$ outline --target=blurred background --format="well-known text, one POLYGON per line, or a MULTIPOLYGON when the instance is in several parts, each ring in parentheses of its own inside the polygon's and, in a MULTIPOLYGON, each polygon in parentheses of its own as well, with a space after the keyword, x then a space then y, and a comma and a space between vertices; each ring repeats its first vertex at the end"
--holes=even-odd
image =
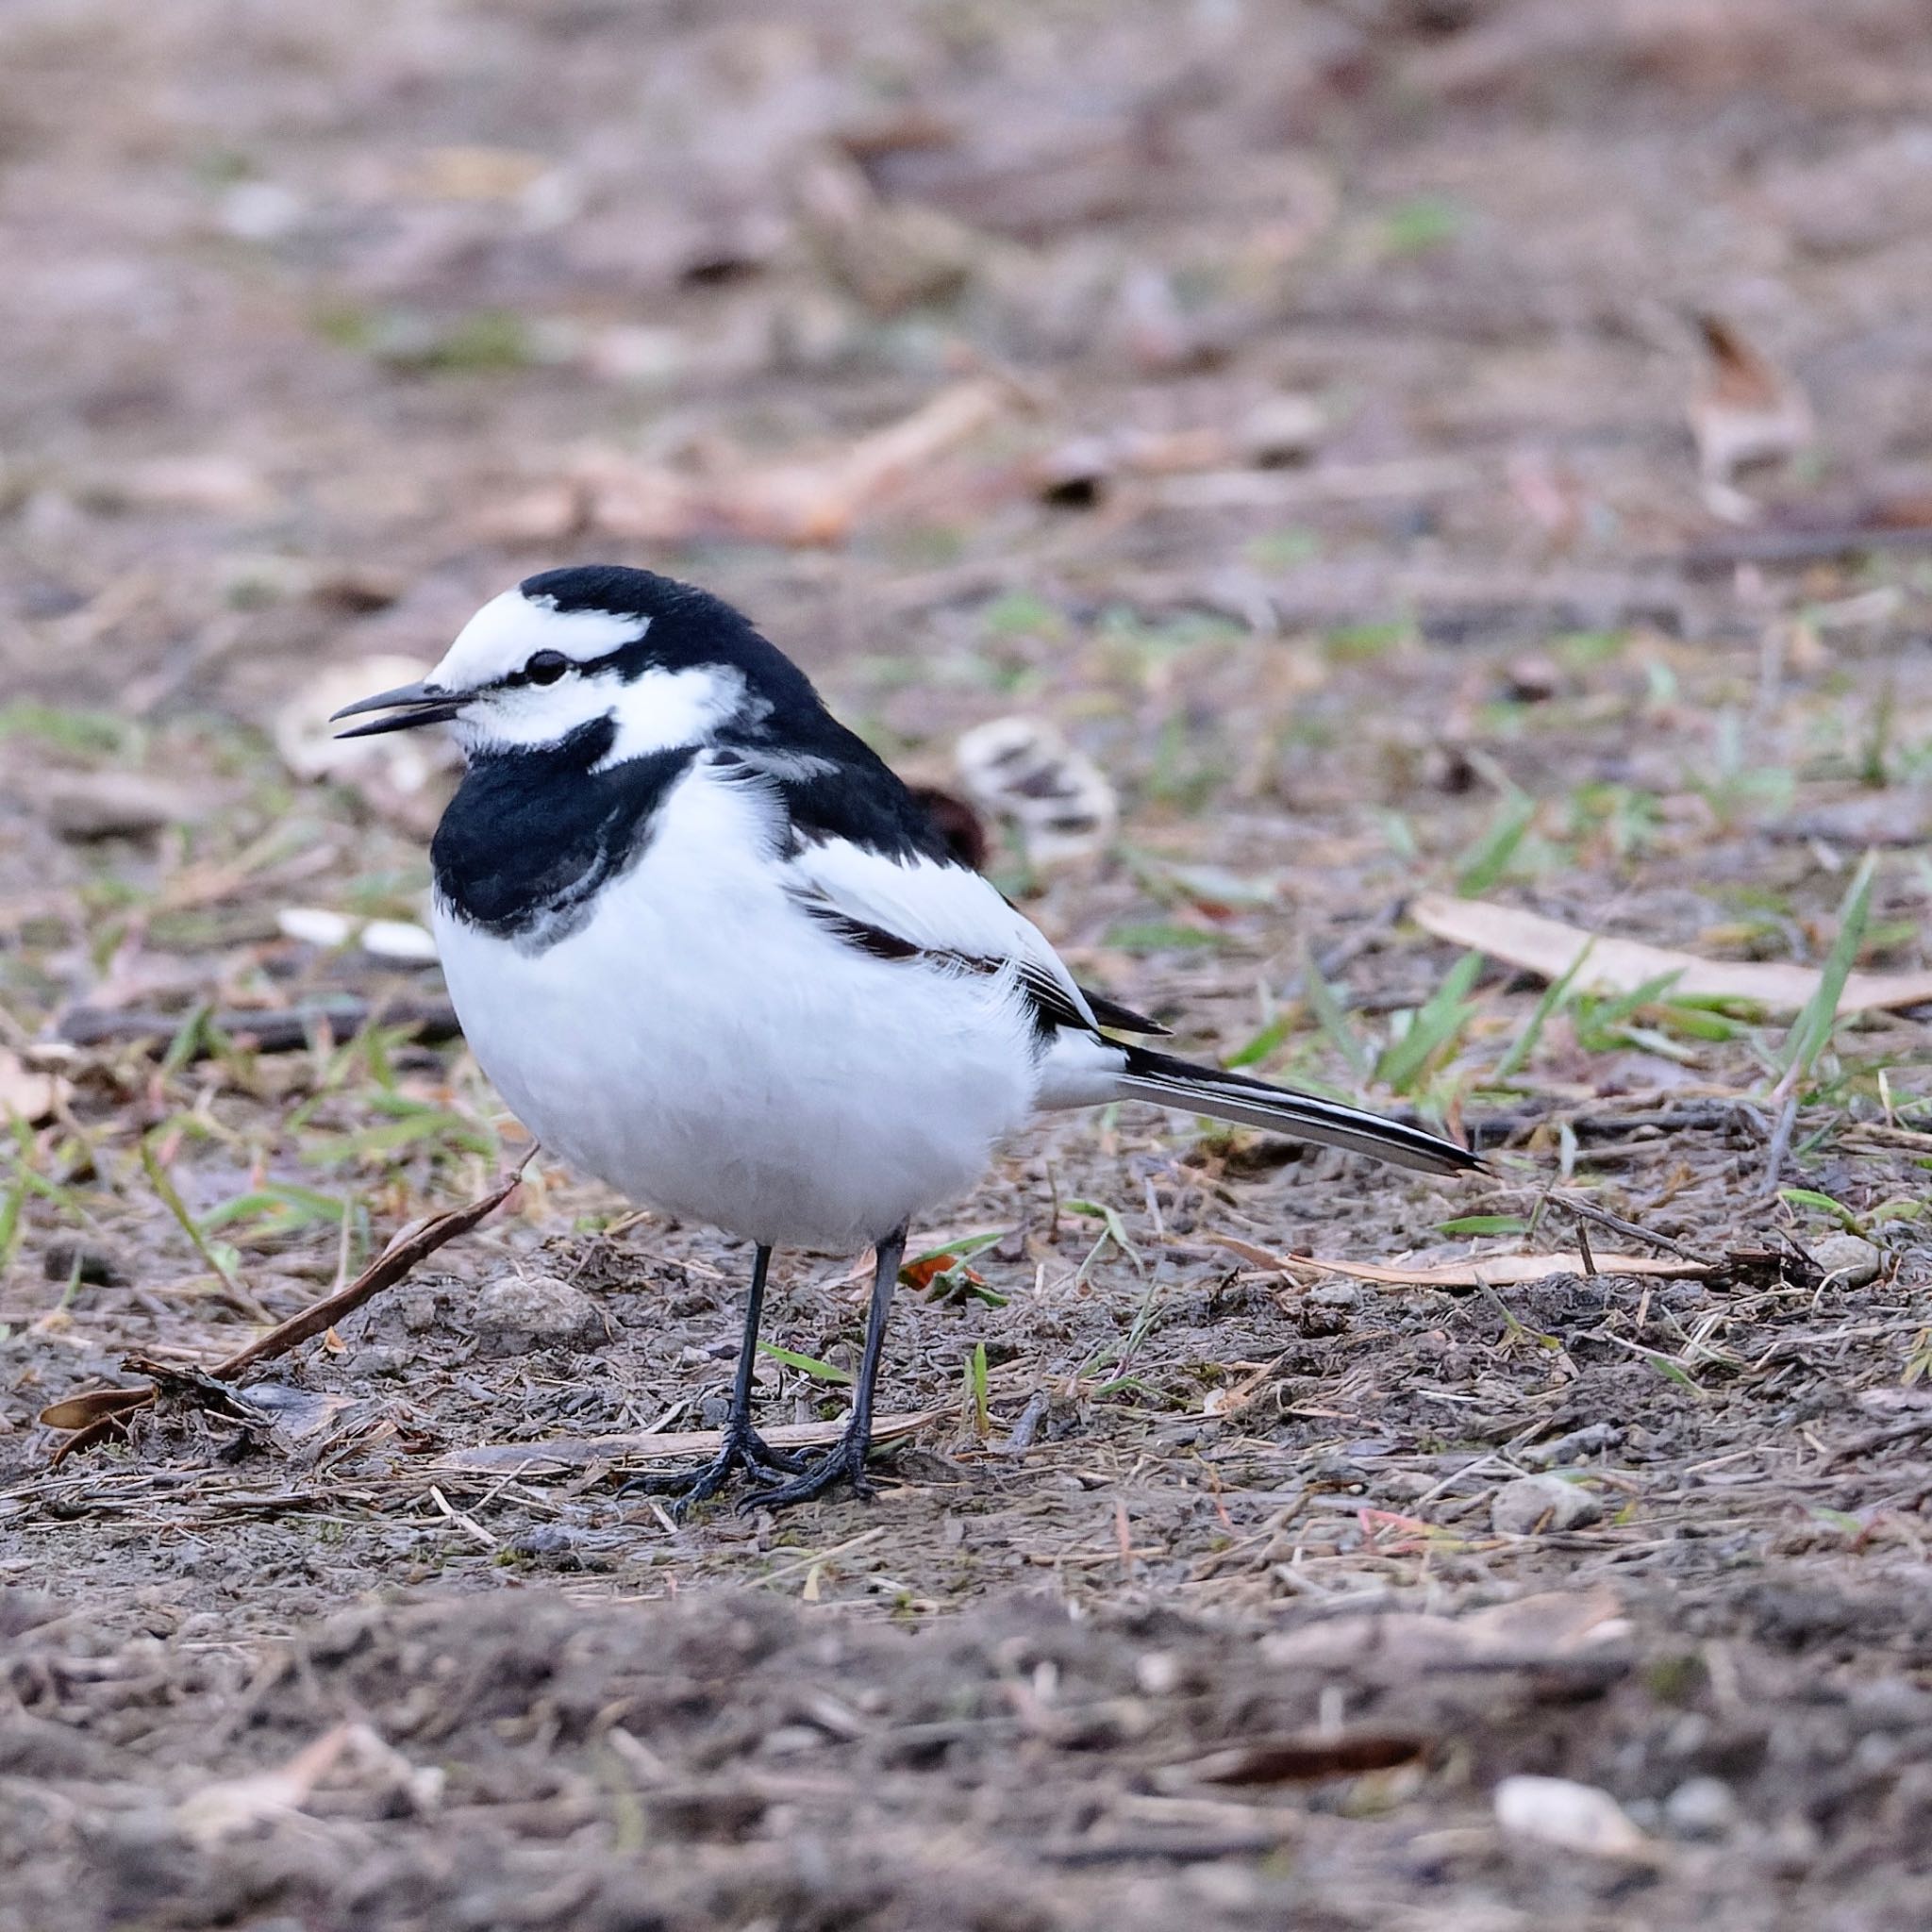
MULTIPOLYGON (((321 667, 391 654, 430 661, 474 606, 534 567, 605 557, 690 575, 747 606, 894 758, 943 781, 959 730, 1016 711, 1063 730, 1113 774, 1140 828, 1212 807, 1224 854, 1257 809, 1278 842, 1335 796, 1403 818, 1395 841, 1429 854, 1507 785, 1669 800, 1690 775, 1749 790, 1792 769, 1771 703, 1793 675, 1857 680, 1842 733, 1909 762, 1932 725, 1907 646, 1923 635, 1932 443, 1932 77, 1917 8, 1886 0, 1355 0, 1140 5, 346 5, 320 10, 162 0, 140 9, 17 0, 0 22, 0 652, 8 691, 0 912, 111 875, 137 892, 296 813, 331 825, 308 894, 389 903, 326 798, 262 793, 261 739, 321 667), (1738 677, 1685 719, 1624 704, 1734 646, 1738 677), (1622 708, 1591 758, 1519 707, 1622 708), (159 850, 87 844, 125 831, 159 850)), ((400 773, 374 758, 375 812, 421 831, 412 751, 400 773)))

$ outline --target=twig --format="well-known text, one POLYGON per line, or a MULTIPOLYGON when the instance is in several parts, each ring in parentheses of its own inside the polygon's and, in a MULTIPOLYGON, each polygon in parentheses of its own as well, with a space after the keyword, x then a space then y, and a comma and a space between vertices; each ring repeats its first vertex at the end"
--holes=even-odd
MULTIPOLYGON (((297 1051, 308 1047, 325 1024, 337 1038, 350 1037, 374 1022, 389 1026, 413 1028, 419 1040, 430 1044, 458 1037, 461 1030, 453 1007, 445 1000, 398 999, 388 1002, 355 999, 336 1003, 281 1009, 238 1009, 210 1012, 197 1030, 190 1058, 204 1058, 213 1050, 208 1038, 212 1033, 264 1053, 297 1051)), ((183 1025, 183 1016, 142 1011, 78 1008, 65 1016, 56 1043, 83 1047, 118 1043, 148 1043, 157 1055, 164 1052, 183 1025)))
POLYGON ((521 1180, 526 1158, 489 1194, 463 1207, 434 1217, 396 1239, 355 1281, 280 1324, 208 1372, 217 1380, 230 1380, 252 1366, 278 1356, 333 1325, 339 1320, 408 1274, 418 1263, 453 1240, 472 1230, 506 1201, 521 1180))
MULTIPOLYGON (((1674 1239, 1646 1229, 1640 1224, 1615 1215, 1574 1194, 1552 1191, 1547 1197, 1551 1204, 1564 1209, 1580 1223, 1593 1223, 1611 1232, 1641 1241, 1647 1245, 1706 1266, 1714 1266, 1708 1257, 1701 1255, 1674 1239)), ((1586 1238, 1580 1224, 1578 1229, 1579 1249, 1583 1249, 1586 1238)))
POLYGON ((431 1218, 410 1232, 398 1237, 357 1280, 281 1323, 209 1370, 170 1371, 142 1357, 129 1357, 126 1367, 154 1372, 158 1379, 127 1389, 96 1390, 49 1406, 39 1417, 43 1425, 73 1433, 52 1458, 57 1464, 74 1452, 116 1436, 125 1437, 131 1413, 153 1403, 163 1377, 179 1392, 191 1385, 208 1400, 228 1397, 245 1403, 245 1395, 217 1386, 313 1337, 404 1277, 418 1263, 453 1240, 475 1227, 503 1203, 520 1182, 529 1156, 489 1194, 459 1208, 431 1218))
POLYGON ((1932 1434, 1932 1416, 1922 1416, 1888 1424, 1884 1427, 1859 1436, 1835 1451, 1823 1466, 1825 1472, 1833 1471, 1879 1448, 1932 1434))
POLYGON ((1615 1140, 1651 1129, 1664 1132, 1704 1132, 1740 1128, 1757 1132, 1757 1116, 1746 1102, 1719 1101, 1654 1108, 1626 1114, 1594 1113, 1564 1116, 1559 1106, 1502 1110, 1475 1117, 1469 1124, 1473 1144, 1479 1149, 1501 1145, 1564 1118, 1579 1141, 1615 1140))
MULTIPOLYGON (((626 1432, 592 1437, 479 1444, 452 1452, 437 1460, 436 1471, 464 1474, 574 1469, 605 1462, 700 1457, 716 1452, 724 1442, 722 1430, 675 1432, 626 1432)), ((836 1441, 845 1425, 840 1422, 775 1425, 761 1432, 765 1441, 776 1448, 824 1446, 836 1441)), ((950 1415, 949 1409, 925 1409, 874 1417, 871 1441, 875 1445, 898 1440, 950 1415)))
POLYGON ((1687 546, 1674 560, 1687 571, 1697 572, 1732 569, 1740 563, 1799 564, 1839 558, 1853 558, 1865 552, 1918 549, 1932 546, 1932 527, 1850 524, 1812 529, 1766 530, 1718 534, 1687 546))
POLYGON ((1051 1399, 1047 1390, 1038 1389, 1033 1392, 1002 1447, 1005 1453, 1015 1456, 1023 1455, 1032 1446, 1041 1424, 1050 1411, 1051 1399))
POLYGON ((1796 1092, 1786 1095, 1774 1125, 1766 1154, 1765 1174, 1760 1192, 1767 1198, 1776 1192, 1795 1124, 1798 1102, 1796 1092))
POLYGON ((1576 1229, 1579 1254, 1583 1264, 1585 1279, 1593 1278, 1598 1272, 1589 1241, 1587 1225, 1579 1220, 1576 1229))

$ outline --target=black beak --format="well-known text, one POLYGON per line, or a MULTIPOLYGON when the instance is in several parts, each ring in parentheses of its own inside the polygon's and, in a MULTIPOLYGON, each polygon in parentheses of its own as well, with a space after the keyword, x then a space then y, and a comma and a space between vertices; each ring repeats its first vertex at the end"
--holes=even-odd
POLYGON ((396 688, 354 703, 332 714, 331 723, 364 713, 386 711, 391 714, 335 734, 338 739, 355 739, 448 722, 457 717, 464 701, 464 693, 451 693, 424 683, 396 688))

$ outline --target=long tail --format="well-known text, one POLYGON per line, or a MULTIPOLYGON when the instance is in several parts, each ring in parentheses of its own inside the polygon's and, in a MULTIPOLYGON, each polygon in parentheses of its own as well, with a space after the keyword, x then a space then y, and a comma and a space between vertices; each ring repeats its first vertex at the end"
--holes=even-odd
POLYGON ((1310 1141, 1338 1146, 1409 1169, 1443 1174, 1484 1168, 1478 1156, 1429 1132, 1340 1103, 1283 1089, 1240 1074, 1200 1065, 1145 1048, 1115 1041, 1125 1053, 1127 1065, 1115 1083, 1118 1095, 1182 1106, 1196 1113, 1310 1141))

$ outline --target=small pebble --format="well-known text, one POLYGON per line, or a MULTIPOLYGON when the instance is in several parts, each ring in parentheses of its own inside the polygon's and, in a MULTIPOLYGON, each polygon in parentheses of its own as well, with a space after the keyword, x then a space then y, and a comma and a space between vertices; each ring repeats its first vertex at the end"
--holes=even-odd
POLYGON ((1602 1504, 1591 1491, 1555 1475, 1540 1474, 1517 1478, 1499 1489, 1491 1507, 1491 1525, 1498 1534, 1520 1535, 1575 1529, 1597 1522, 1602 1516, 1602 1504))
POLYGON ((472 1309, 470 1325, 480 1356, 508 1357, 534 1348, 577 1350, 599 1346, 608 1338, 604 1317, 596 1303, 580 1290, 556 1276, 509 1274, 491 1282, 479 1292, 472 1309))
POLYGON ((1493 1796, 1496 1820, 1506 1833, 1515 1838, 1605 1857, 1643 1857, 1649 1848, 1643 1834, 1607 1790, 1567 1779, 1529 1774, 1511 1774, 1498 1782, 1493 1796))
POLYGON ((1808 1244, 1808 1251, 1835 1286, 1853 1288, 1864 1286, 1877 1277, 1883 1262, 1882 1251, 1873 1243, 1847 1231, 1829 1235, 1808 1244))
POLYGON ((118 1286, 125 1284, 127 1277, 113 1257, 106 1252, 73 1241, 58 1240, 49 1243, 42 1254, 42 1272, 46 1279, 64 1283, 73 1280, 91 1286, 118 1286))
POLYGON ((1513 701, 1526 704, 1546 702, 1557 695, 1561 688, 1561 674, 1553 660, 1543 656, 1531 654, 1513 658, 1505 669, 1504 681, 1507 693, 1513 701))
POLYGON ((1739 1820, 1739 1805, 1729 1786, 1714 1776, 1703 1775, 1690 1778, 1676 1788, 1665 1802, 1664 1816, 1669 1829, 1678 1837, 1696 1840, 1717 1840, 1727 1836, 1739 1820))
POLYGON ((1362 1291, 1358 1284, 1343 1279, 1335 1279, 1319 1283, 1307 1291, 1305 1298, 1309 1305, 1325 1308, 1345 1310, 1357 1308, 1362 1300, 1362 1291))

